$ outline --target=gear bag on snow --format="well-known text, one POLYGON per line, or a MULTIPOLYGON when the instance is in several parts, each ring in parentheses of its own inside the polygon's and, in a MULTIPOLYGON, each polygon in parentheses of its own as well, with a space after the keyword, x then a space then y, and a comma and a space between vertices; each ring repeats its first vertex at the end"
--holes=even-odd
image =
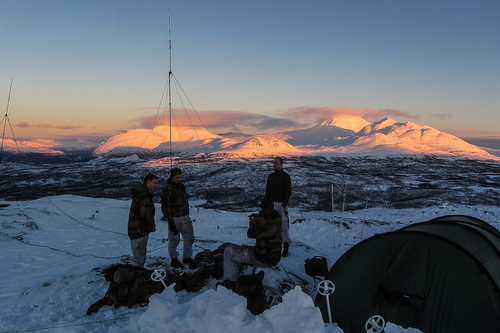
POLYGON ((306 274, 307 274, 312 277, 317 277, 319 276, 324 277, 328 273, 328 269, 327 262, 326 258, 321 256, 316 256, 312 258, 310 258, 305 260, 305 264, 304 265, 306 274))
MULTIPOLYGON (((91 314, 96 312, 103 306, 108 305, 112 305, 116 308, 123 306, 143 305, 149 303, 149 297, 156 293, 160 293, 165 289, 161 281, 152 281, 151 276, 154 271, 132 265, 116 264, 103 269, 103 271, 106 281, 110 282, 109 288, 104 297, 89 307, 86 314, 91 314)), ((174 291, 185 290, 189 292, 196 292, 202 289, 206 284, 209 277, 219 279, 223 276, 223 252, 228 243, 225 243, 213 251, 205 250, 197 254, 190 265, 188 271, 182 271, 167 269, 164 281, 167 286, 175 282, 174 291)))

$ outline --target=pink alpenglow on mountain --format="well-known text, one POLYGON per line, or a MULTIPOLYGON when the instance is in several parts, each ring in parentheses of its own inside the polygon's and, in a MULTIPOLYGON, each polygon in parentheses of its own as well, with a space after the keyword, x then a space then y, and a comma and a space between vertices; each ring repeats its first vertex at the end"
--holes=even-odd
POLYGON ((331 119, 326 120, 319 124, 319 126, 333 126, 337 127, 351 130, 356 133, 366 126, 371 124, 359 116, 343 115, 339 115, 331 119))
POLYGON ((11 139, 4 139, 3 146, 3 150, 14 153, 20 152, 21 153, 40 153, 48 155, 64 155, 66 154, 62 151, 52 149, 52 148, 60 145, 58 141, 50 140, 39 139, 28 141, 17 141, 17 142, 11 139))
POLYGON ((276 156, 304 155, 304 151, 301 150, 284 141, 288 136, 281 134, 270 134, 266 135, 261 135, 253 136, 249 138, 245 138, 246 140, 232 148, 219 152, 219 154, 230 157, 253 157, 276 156))
MULTIPOLYGON (((99 145, 94 151, 95 154, 104 153, 119 148, 132 148, 147 149, 151 150, 155 149, 168 150, 168 146, 170 141, 170 128, 166 125, 157 126, 152 129, 136 129, 128 130, 126 133, 115 135, 99 145)), ((172 143, 176 143, 174 149, 182 149, 188 147, 204 144, 217 138, 221 137, 211 133, 203 127, 180 126, 176 126, 172 128, 172 143)))
POLYGON ((457 137, 440 131, 428 126, 424 126, 409 122, 400 123, 390 118, 385 118, 380 121, 365 127, 353 137, 354 141, 348 145, 338 149, 338 152, 347 153, 359 153, 363 152, 384 153, 426 154, 435 155, 457 156, 470 158, 489 159, 494 157, 479 147, 472 145, 457 137))
MULTIPOLYGON (((490 154, 484 150, 457 137, 430 127, 408 122, 399 122, 390 118, 385 118, 377 122, 370 123, 357 116, 339 115, 306 129, 263 135, 250 136, 241 134, 227 135, 216 135, 201 127, 172 127, 172 145, 176 152, 188 154, 208 153, 229 158, 248 157, 277 156, 281 155, 338 154, 372 155, 381 156, 397 154, 407 155, 407 154, 453 156, 476 159, 500 160, 500 158, 490 154)), ((169 128, 165 126, 157 126, 153 130, 143 129, 130 130, 125 133, 114 136, 101 144, 94 152, 96 154, 114 151, 130 151, 143 149, 167 151, 169 147, 169 128)))
POLYGON ((358 116, 342 115, 324 121, 316 125, 311 128, 299 130, 289 131, 284 133, 291 137, 286 141, 295 146, 308 146, 311 148, 318 148, 322 146, 328 146, 335 145, 334 141, 340 138, 345 138, 353 135, 371 123, 358 116))

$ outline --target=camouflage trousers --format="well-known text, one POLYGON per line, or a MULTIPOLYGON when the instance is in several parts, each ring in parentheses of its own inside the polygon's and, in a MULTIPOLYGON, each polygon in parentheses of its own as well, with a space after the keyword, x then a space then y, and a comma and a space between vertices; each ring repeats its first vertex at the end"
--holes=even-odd
POLYGON ((148 235, 132 240, 131 241, 131 248, 133 256, 131 260, 131 265, 141 267, 143 267, 146 260, 146 256, 148 239, 148 235))
POLYGON ((248 246, 228 245, 224 250, 224 257, 223 266, 224 280, 236 281, 240 275, 239 268, 242 264, 247 264, 252 265, 256 267, 271 267, 257 259, 254 253, 254 246, 248 246))
POLYGON ((186 216, 174 217, 174 224, 178 232, 175 234, 169 230, 168 235, 169 244, 168 245, 169 255, 172 259, 177 258, 179 254, 177 250, 177 247, 180 242, 181 234, 183 239, 183 258, 191 258, 193 252, 194 234, 194 230, 192 222, 189 216, 187 214, 186 216))

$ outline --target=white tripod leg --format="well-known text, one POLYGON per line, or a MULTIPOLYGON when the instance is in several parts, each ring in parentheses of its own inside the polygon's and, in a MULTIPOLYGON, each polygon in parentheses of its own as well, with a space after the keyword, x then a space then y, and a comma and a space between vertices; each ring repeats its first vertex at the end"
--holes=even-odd
POLYGON ((329 320, 330 324, 334 322, 332 322, 332 317, 330 305, 329 295, 333 293, 335 289, 335 285, 329 280, 322 280, 318 285, 318 292, 322 295, 326 297, 327 308, 328 312, 329 320))

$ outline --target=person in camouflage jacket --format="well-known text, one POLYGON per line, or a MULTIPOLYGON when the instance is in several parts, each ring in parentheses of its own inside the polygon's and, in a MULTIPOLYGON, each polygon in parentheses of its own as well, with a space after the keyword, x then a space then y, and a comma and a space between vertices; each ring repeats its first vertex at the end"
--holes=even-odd
POLYGON ((261 211, 257 214, 250 215, 249 227, 247 231, 247 236, 256 240, 255 246, 245 246, 231 245, 226 247, 224 251, 224 279, 234 281, 238 279, 239 275, 238 267, 242 264, 250 264, 256 267, 268 267, 276 265, 281 258, 282 243, 281 230, 282 217, 273 207, 273 203, 270 197, 265 196, 261 202, 261 211))
POLYGON ((131 190, 132 200, 129 213, 128 226, 128 235, 131 241, 132 256, 131 264, 135 266, 143 267, 146 259, 147 246, 149 233, 157 231, 154 218, 155 214, 155 209, 152 192, 157 187, 158 179, 154 174, 149 174, 145 176, 143 184, 138 185, 131 190))
POLYGON ((169 242, 169 255, 171 258, 171 266, 178 268, 183 268, 182 264, 178 259, 177 247, 180 241, 180 235, 182 235, 183 241, 183 263, 190 263, 194 260, 191 258, 193 250, 192 249, 194 241, 194 231, 192 222, 189 216, 189 208, 188 195, 185 187, 182 181, 182 171, 178 168, 173 168, 166 185, 161 193, 162 211, 163 215, 162 220, 167 221, 169 226, 169 232, 168 236, 169 242))

